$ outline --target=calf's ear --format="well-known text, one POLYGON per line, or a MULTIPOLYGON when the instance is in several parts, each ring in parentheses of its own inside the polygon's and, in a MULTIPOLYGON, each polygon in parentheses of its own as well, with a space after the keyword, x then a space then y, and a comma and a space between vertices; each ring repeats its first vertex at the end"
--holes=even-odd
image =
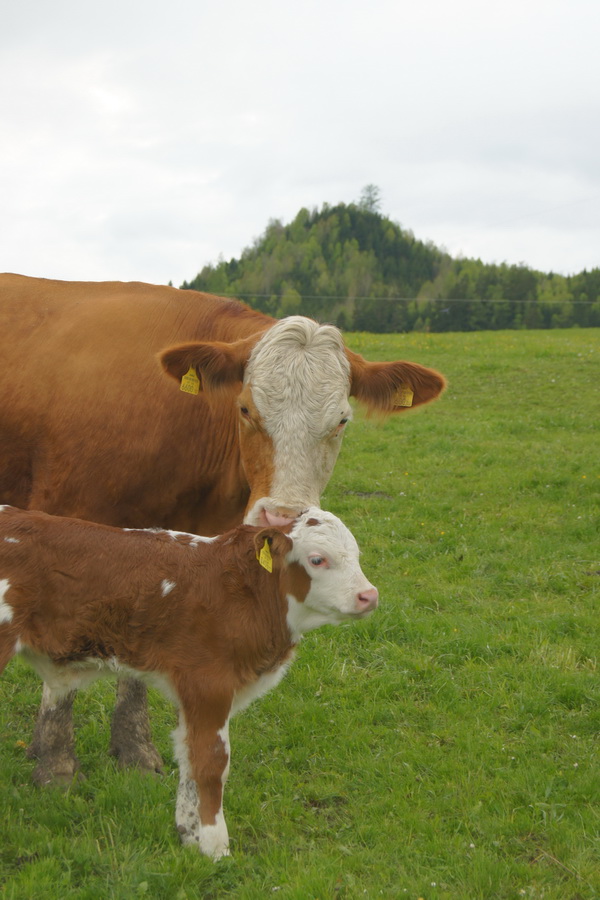
POLYGON ((345 349, 351 368, 351 395, 366 406, 369 412, 385 414, 401 412, 436 399, 446 387, 446 381, 443 375, 435 370, 408 361, 384 362, 368 362, 361 355, 345 349))
POLYGON ((254 535, 254 544, 257 558, 263 567, 270 571, 281 568, 286 555, 290 552, 293 546, 292 540, 279 529, 272 527, 262 529, 254 535))
POLYGON ((251 352, 260 335, 255 335, 249 338, 230 343, 217 341, 209 342, 192 342, 176 345, 161 351, 158 355, 159 361, 166 373, 181 383, 181 389, 191 393, 239 384, 243 381, 245 367, 251 352))

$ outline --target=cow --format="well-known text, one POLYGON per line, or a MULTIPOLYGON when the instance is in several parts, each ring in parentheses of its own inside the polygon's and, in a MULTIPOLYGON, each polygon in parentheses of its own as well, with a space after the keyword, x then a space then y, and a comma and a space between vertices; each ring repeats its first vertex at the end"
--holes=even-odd
POLYGON ((179 707, 179 724, 173 738, 180 774, 175 821, 183 842, 216 859, 229 853, 229 839, 222 806, 222 795, 229 768, 228 724, 231 716, 276 685, 289 667, 303 633, 319 626, 363 618, 378 606, 378 592, 361 571, 357 541, 336 516, 311 507, 284 531, 280 528, 242 525, 215 540, 165 530, 125 530, 110 526, 4 506, 0 508, 0 672, 18 652, 45 681, 52 703, 101 677, 127 673, 156 686, 179 707))
MULTIPOLYGON (((338 454, 345 428, 352 415, 350 395, 371 413, 398 413, 434 400, 446 386, 442 374, 414 362, 370 362, 345 347, 339 330, 299 316, 276 320, 233 299, 149 284, 67 282, 0 274, 0 502, 122 527, 160 527, 208 535, 219 534, 242 522, 258 525, 285 525, 310 505, 318 506, 338 454)), ((127 679, 119 682, 110 750, 122 763, 160 772, 161 759, 151 744, 144 686, 127 679)), ((43 731, 71 718, 70 696, 50 707, 45 689, 30 754, 39 760, 33 777, 39 783, 70 781, 76 769, 75 759, 64 752, 47 755, 41 749, 50 744, 43 731)))

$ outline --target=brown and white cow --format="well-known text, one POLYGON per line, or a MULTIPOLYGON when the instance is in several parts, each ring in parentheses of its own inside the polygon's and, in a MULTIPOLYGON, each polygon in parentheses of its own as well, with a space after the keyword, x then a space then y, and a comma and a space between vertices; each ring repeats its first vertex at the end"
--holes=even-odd
POLYGON ((311 507, 286 531, 242 525, 218 538, 207 539, 178 532, 130 530, 0 506, 0 673, 13 655, 20 653, 45 681, 50 704, 103 676, 133 675, 161 689, 179 707, 179 726, 173 736, 180 773, 175 819, 182 840, 215 859, 228 854, 229 839, 222 808, 222 792, 229 768, 228 719, 278 683, 289 666, 302 633, 318 626, 362 618, 378 605, 378 593, 360 569, 358 545, 349 531, 334 515, 311 507))
MULTIPOLYGON (((351 416, 350 395, 372 412, 395 413, 435 400, 445 385, 439 373, 412 362, 369 362, 345 347, 339 330, 299 316, 277 321, 234 300, 142 283, 74 283, 0 274, 0 502, 125 527, 165 527, 214 536, 240 523, 281 524, 319 501, 338 454, 345 425, 351 416)), ((161 760, 150 743, 143 688, 122 681, 113 720, 111 750, 123 762, 158 770, 161 760)), ((48 708, 45 697, 31 753, 40 759, 34 776, 39 783, 72 778, 75 763, 64 754, 42 757, 43 729, 53 719, 71 717, 68 699, 59 710, 48 708)))

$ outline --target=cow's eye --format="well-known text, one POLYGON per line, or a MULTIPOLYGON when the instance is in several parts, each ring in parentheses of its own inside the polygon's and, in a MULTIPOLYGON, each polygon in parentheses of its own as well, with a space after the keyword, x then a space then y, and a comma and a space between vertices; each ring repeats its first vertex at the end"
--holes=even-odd
POLYGON ((343 431, 345 426, 349 420, 348 417, 343 417, 340 421, 338 425, 335 429, 333 433, 333 437, 340 436, 343 431))
POLYGON ((310 557, 309 556, 309 560, 310 564, 314 567, 322 567, 326 566, 327 560, 323 557, 315 555, 310 557))
POLYGON ((250 420, 250 415, 249 410, 247 407, 243 406, 240 409, 241 416, 248 420, 250 420))

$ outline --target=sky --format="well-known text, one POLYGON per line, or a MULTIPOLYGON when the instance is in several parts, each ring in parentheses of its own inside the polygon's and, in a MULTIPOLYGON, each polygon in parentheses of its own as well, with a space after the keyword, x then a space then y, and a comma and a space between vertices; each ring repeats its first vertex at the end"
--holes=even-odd
POLYGON ((0 270, 67 280, 132 280, 181 285, 209 263, 238 256, 262 234, 272 218, 290 222, 300 209, 358 201, 367 183, 379 187, 382 214, 452 254, 567 274, 600 266, 600 4, 597 0, 506 0, 494 4, 476 0, 370 0, 252 0, 103 0, 3 1, 0 56, 0 270))

